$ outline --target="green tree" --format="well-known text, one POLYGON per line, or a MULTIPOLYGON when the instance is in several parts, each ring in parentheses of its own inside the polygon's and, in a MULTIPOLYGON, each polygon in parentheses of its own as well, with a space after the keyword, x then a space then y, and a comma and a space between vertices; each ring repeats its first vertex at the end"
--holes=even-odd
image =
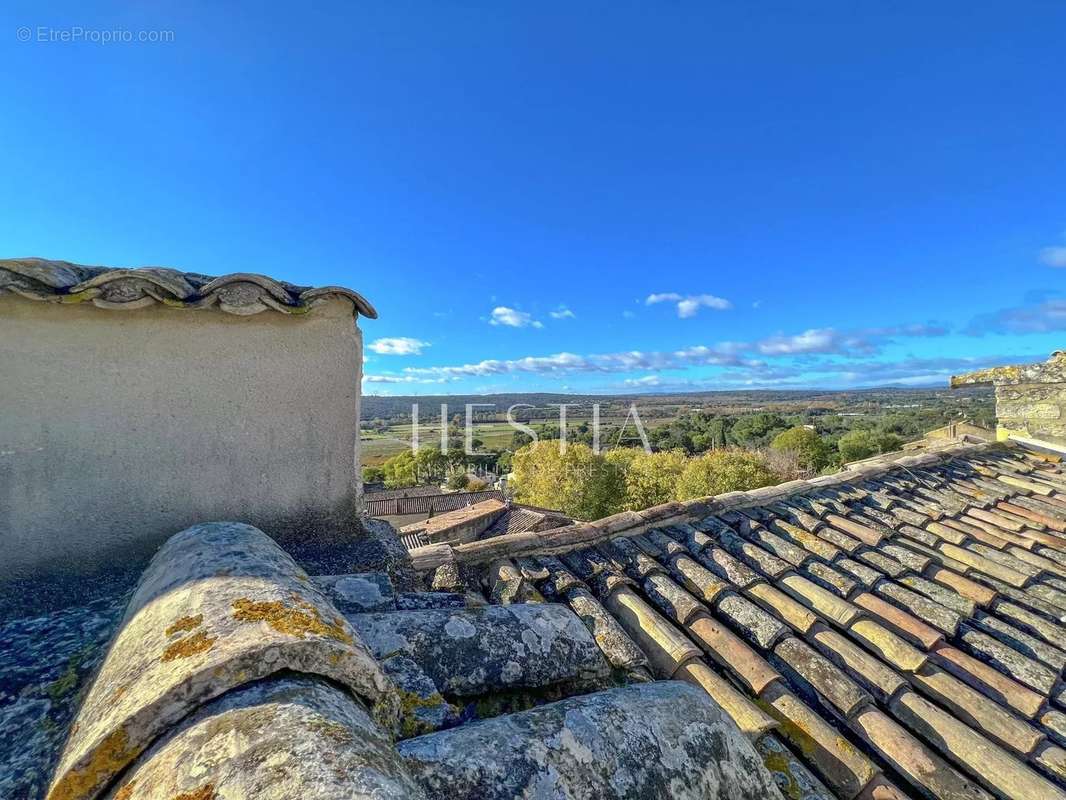
POLYGON ((382 483, 385 479, 384 471, 381 468, 368 466, 363 468, 363 481, 366 483, 382 483))
POLYGON ((689 459, 681 449, 648 453, 639 448, 619 448, 606 452, 605 457, 607 463, 613 465, 621 472, 624 489, 624 496, 621 503, 621 510, 639 510, 668 502, 673 499, 677 483, 689 459))
POLYGON ((521 448, 514 454, 512 468, 515 497, 521 502, 560 510, 578 519, 593 520, 615 513, 620 507, 625 494, 625 486, 621 470, 586 445, 577 443, 569 444, 563 451, 557 441, 540 441, 521 448))
POLYGON ((382 470, 386 487, 391 488, 400 488, 417 485, 417 474, 414 454, 409 450, 405 450, 400 453, 386 460, 382 466, 382 470))
POLYGON ((419 450, 415 457, 416 475, 420 483, 432 480, 439 481, 444 477, 448 464, 447 458, 436 447, 426 447, 419 450))
POLYGON ((448 489, 461 491, 468 489, 469 483, 468 476, 464 473, 455 473, 447 479, 446 485, 448 489))
POLYGON ((743 447, 754 448, 765 447, 778 432, 786 430, 789 426, 779 414, 763 412, 747 415, 739 418, 729 431, 728 437, 730 442, 743 447))
POLYGON ((838 441, 838 448, 843 462, 847 463, 867 458, 880 453, 891 452, 900 448, 902 441, 900 437, 892 433, 879 433, 868 430, 853 430, 844 434, 838 441))
POLYGON ((803 426, 796 426, 780 433, 775 436, 770 445, 772 449, 784 452, 794 453, 801 468, 816 472, 821 470, 831 462, 833 455, 830 447, 813 429, 803 426))
POLYGON ((675 490, 675 499, 684 500, 733 491, 743 491, 774 484, 780 481, 780 476, 770 469, 758 453, 733 448, 712 451, 689 460, 681 474, 675 490))

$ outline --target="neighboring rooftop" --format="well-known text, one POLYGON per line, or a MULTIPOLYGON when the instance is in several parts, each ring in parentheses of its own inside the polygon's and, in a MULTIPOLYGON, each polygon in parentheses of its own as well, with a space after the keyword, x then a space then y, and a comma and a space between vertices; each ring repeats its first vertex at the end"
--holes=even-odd
POLYGON ((405 547, 410 549, 436 543, 459 544, 502 535, 556 528, 573 523, 573 519, 561 512, 491 498, 406 525, 398 530, 399 536, 405 547))
POLYGON ((372 493, 365 496, 365 509, 368 516, 375 517, 401 516, 417 514, 426 514, 433 515, 459 509, 469 505, 491 499, 502 501, 506 499, 504 493, 498 490, 488 490, 472 492, 445 492, 435 487, 412 487, 408 489, 372 493), (384 494, 390 496, 380 497, 384 494))
POLYGON ((316 287, 299 286, 258 274, 240 272, 214 277, 162 267, 145 267, 133 269, 88 266, 38 258, 0 259, 0 294, 8 292, 31 300, 64 304, 89 302, 100 308, 120 310, 137 309, 159 305, 171 308, 194 309, 215 308, 235 315, 248 315, 270 310, 288 314, 305 314, 321 299, 332 296, 348 298, 363 317, 376 318, 377 313, 367 300, 352 290, 336 286, 316 287))

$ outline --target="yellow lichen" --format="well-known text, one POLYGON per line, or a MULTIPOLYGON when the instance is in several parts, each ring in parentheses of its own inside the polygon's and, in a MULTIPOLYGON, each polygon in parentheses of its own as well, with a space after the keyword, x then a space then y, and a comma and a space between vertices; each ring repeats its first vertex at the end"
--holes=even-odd
POLYGON ((162 662, 169 662, 181 658, 189 657, 210 650, 217 638, 207 636, 206 631, 202 630, 190 636, 173 642, 166 647, 161 658, 162 662))
POLYGON ((172 800, 213 800, 215 797, 214 785, 209 783, 204 785, 194 791, 178 794, 172 800))
POLYGON ((279 601, 255 601, 245 598, 240 598, 233 603, 234 618, 242 622, 265 622, 276 631, 301 638, 309 634, 330 638, 350 645, 353 637, 345 631, 340 618, 328 622, 323 620, 319 610, 309 603, 298 598, 294 599, 295 607, 279 601))
POLYGON ((134 788, 136 784, 136 780, 131 780, 117 791, 114 796, 114 800, 130 800, 134 788))
POLYGON ((177 620, 165 630, 165 635, 170 636, 182 632, 190 631, 200 626, 203 619, 202 613, 194 616, 186 616, 182 617, 177 620))
POLYGON ((130 747, 126 731, 120 728, 106 737, 99 747, 92 751, 89 761, 84 767, 72 769, 64 775, 49 793, 47 800, 72 800, 93 795, 105 782, 122 769, 138 754, 140 748, 130 747))
POLYGON ((786 755, 776 752, 767 752, 763 758, 764 764, 773 775, 782 779, 775 782, 778 787, 789 800, 802 800, 803 792, 791 770, 791 764, 789 759, 786 755), (783 781, 786 785, 782 786, 783 781))

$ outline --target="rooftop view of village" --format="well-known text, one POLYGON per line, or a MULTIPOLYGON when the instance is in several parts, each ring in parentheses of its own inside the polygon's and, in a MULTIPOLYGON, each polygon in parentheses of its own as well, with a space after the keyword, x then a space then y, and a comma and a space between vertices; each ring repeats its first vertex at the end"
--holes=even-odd
POLYGON ((1066 1, 659 3, 318 0, 314 3, 9 0, 1 4, 0 249, 0 800, 1066 800, 1066 1))

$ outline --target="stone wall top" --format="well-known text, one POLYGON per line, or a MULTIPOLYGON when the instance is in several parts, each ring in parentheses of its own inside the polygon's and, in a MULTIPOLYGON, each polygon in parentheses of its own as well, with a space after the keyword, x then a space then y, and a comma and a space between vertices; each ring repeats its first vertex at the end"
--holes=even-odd
POLYGON ((951 377, 950 384, 952 388, 981 384, 1006 385, 1033 383, 1066 383, 1066 351, 1055 351, 1047 361, 1039 363, 1001 366, 984 369, 951 377))
POLYGON ((377 317, 377 312, 367 300, 354 291, 337 286, 317 287, 302 287, 257 274, 240 272, 214 277, 162 267, 148 267, 132 269, 83 266, 68 262, 34 258, 0 259, 0 296, 9 293, 37 301, 65 304, 91 303, 100 308, 115 310, 137 309, 157 305, 170 308, 189 309, 215 308, 231 314, 246 316, 269 310, 291 315, 305 314, 325 298, 342 297, 350 300, 356 312, 372 319, 377 317))

